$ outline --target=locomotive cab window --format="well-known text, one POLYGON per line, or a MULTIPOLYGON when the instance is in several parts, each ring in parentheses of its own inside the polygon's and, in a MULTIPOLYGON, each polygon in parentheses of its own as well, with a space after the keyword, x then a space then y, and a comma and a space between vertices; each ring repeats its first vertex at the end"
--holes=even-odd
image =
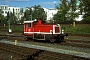
POLYGON ((29 29, 31 27, 31 23, 28 23, 27 26, 29 29))
POLYGON ((55 27, 55 33, 59 33, 60 31, 59 32, 59 27, 55 27))

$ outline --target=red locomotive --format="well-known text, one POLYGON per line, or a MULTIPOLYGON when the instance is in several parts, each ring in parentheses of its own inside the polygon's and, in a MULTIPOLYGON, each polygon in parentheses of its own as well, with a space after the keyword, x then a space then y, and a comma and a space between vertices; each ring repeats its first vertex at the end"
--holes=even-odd
POLYGON ((26 39, 30 39, 31 37, 31 39, 40 40, 47 40, 51 42, 60 41, 60 42, 64 40, 64 36, 67 36, 67 34, 62 34, 61 27, 60 25, 56 24, 46 24, 45 21, 39 20, 35 21, 24 21, 24 34, 26 39))

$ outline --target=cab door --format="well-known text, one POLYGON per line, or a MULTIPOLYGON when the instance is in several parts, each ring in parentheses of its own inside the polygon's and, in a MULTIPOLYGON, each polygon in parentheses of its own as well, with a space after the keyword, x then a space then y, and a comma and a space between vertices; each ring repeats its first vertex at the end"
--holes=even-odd
POLYGON ((32 29, 31 23, 25 23, 24 26, 24 32, 31 32, 31 27, 32 29))

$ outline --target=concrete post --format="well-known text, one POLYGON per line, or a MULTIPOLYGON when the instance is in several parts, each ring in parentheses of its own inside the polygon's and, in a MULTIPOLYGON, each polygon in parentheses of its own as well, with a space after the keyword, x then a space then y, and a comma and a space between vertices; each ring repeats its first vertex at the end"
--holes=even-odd
POLYGON ((75 27, 75 22, 73 22, 73 27, 75 27))
POLYGON ((15 40, 15 45, 17 45, 17 40, 15 40))

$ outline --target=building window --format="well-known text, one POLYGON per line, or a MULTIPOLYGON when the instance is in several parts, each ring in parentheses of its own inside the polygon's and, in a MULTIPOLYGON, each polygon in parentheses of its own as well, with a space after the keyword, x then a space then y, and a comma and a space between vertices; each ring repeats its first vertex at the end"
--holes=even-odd
POLYGON ((7 11, 4 12, 7 13, 7 11))
POLYGON ((4 13, 4 11, 0 12, 3 13, 4 13))
POLYGON ((1 9, 4 9, 3 5, 2 7, 1 5, 1 9))
POLYGON ((4 8, 7 9, 7 7, 4 8))

